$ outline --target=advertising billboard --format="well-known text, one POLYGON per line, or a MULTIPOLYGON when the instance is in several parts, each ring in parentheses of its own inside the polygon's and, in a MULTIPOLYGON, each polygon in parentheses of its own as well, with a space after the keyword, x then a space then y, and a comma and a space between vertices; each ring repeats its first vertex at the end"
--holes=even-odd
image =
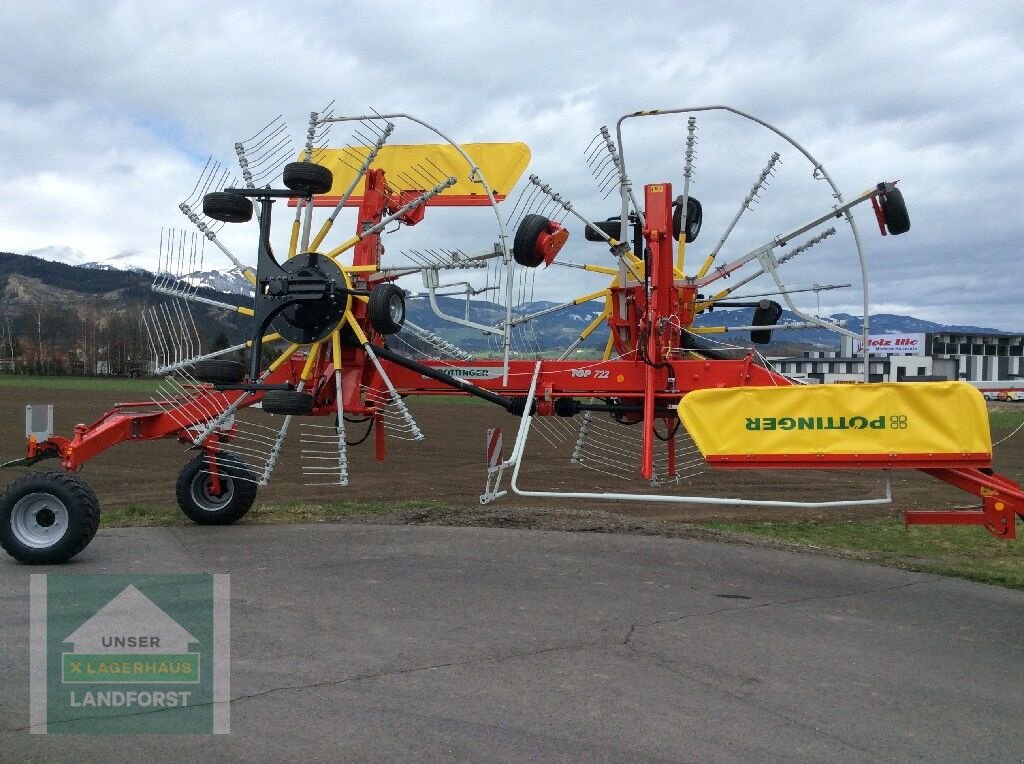
MULTIPOLYGON (((888 333, 886 334, 869 335, 869 353, 879 355, 925 355, 925 333, 888 333)), ((863 352, 863 340, 857 338, 854 342, 854 356, 863 352)))

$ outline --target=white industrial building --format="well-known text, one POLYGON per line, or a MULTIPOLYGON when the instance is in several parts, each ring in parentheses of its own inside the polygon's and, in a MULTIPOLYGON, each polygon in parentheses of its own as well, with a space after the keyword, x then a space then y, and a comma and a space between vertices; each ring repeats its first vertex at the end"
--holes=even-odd
MULTIPOLYGON (((872 382, 930 379, 960 380, 972 383, 981 389, 1024 389, 1024 335, 937 332, 870 335, 869 377, 872 382)), ((838 351, 810 351, 799 357, 777 357, 769 359, 779 372, 811 381, 826 383, 863 381, 863 358, 861 354, 861 341, 843 337, 838 351)))

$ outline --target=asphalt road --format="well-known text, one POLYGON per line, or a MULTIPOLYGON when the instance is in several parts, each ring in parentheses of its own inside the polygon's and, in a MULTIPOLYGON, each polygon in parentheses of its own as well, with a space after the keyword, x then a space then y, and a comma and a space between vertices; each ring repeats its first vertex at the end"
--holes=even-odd
POLYGON ((28 731, 28 573, 47 572, 0 559, 0 761, 214 761, 472 760, 871 761, 1020 761, 1024 756, 1024 593, 842 560, 732 545, 648 537, 464 528, 347 525, 261 526, 104 530, 76 563, 50 572, 206 572, 231 574, 232 732, 227 736, 162 736, 30 735, 28 731))

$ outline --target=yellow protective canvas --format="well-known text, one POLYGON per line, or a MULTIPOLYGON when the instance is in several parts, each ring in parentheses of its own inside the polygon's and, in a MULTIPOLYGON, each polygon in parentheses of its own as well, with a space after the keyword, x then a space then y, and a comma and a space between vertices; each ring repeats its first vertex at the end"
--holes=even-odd
POLYGON ((893 467, 906 460, 906 466, 977 466, 991 461, 991 442, 985 401, 977 389, 962 382, 931 382, 927 383, 886 383, 855 385, 802 385, 698 390, 685 395, 678 407, 679 417, 706 459, 721 466, 784 466, 805 467, 820 463, 820 467, 851 466, 859 459, 866 463, 891 462, 893 467))
MULTIPOLYGON (((385 170, 385 176, 394 186, 407 189, 426 190, 450 175, 458 181, 431 201, 434 205, 469 206, 489 204, 483 185, 470 179, 470 167, 463 156, 450 144, 415 144, 411 145, 384 145, 370 167, 385 170)), ((531 156, 529 146, 520 142, 503 143, 468 143, 461 146, 480 169, 498 200, 504 199, 518 181, 528 164, 531 156)), ((334 176, 333 186, 327 194, 317 198, 317 204, 335 204, 350 186, 360 163, 364 160, 370 149, 366 147, 352 147, 345 149, 325 149, 316 153, 316 162, 329 168, 334 176)), ((360 181, 348 203, 358 206, 363 196, 364 181, 360 181)))

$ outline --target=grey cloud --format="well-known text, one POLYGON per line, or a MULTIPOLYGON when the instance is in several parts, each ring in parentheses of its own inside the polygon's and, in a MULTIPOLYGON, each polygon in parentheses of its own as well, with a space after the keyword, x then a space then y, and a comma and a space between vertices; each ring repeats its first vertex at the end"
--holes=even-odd
MULTIPOLYGON (((912 216, 913 230, 897 240, 879 240, 869 209, 858 212, 878 305, 901 306, 922 317, 1024 330, 1019 261, 1023 227, 1016 209, 1024 151, 1018 129, 1024 112, 1024 16, 1014 1, 941 8, 932 3, 774 4, 665 1, 627 8, 612 2, 391 4, 255 3, 237 7, 203 3, 72 5, 7 3, 0 11, 8 42, 0 52, 0 139, 4 144, 0 248, 19 250, 68 245, 98 260, 141 248, 150 259, 162 225, 182 223, 174 206, 192 185, 208 152, 231 160, 231 143, 283 112, 299 139, 309 112, 336 97, 338 113, 398 109, 422 116, 461 140, 524 140, 533 149, 533 170, 597 218, 614 212, 614 201, 601 201, 582 161, 582 151, 598 127, 639 108, 717 103, 734 104, 780 125, 821 158, 848 195, 882 179, 901 178, 912 216)), ((708 226, 693 256, 710 248, 770 150, 738 126, 703 115, 695 191, 707 204, 708 226)), ((778 182, 730 242, 730 252, 741 251, 766 233, 796 222, 827 199, 787 152, 778 182)), ((636 182, 680 181, 682 130, 667 121, 632 130, 628 156, 636 182)), ((842 238, 793 262, 794 282, 860 281, 845 229, 842 238)), ((486 221, 432 228, 430 217, 410 234, 432 243, 493 236, 486 221)), ((541 273, 534 291, 553 299, 565 295, 566 280, 541 273)), ((849 291, 821 296, 832 307, 859 313, 859 300, 849 291)), ((240 254, 252 251, 251 232, 232 229, 223 235, 240 254)), ((595 258, 594 251, 573 242, 572 257, 595 258)))

